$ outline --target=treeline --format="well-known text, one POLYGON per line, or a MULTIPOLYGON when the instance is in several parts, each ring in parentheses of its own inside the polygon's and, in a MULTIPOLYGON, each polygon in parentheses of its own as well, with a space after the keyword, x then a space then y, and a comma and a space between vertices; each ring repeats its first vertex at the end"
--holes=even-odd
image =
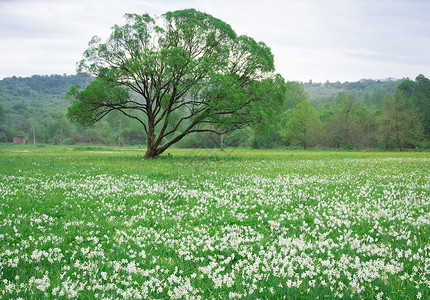
MULTIPOLYGON (((273 112, 262 111, 256 116, 254 125, 222 136, 210 133, 197 134, 187 136, 176 146, 197 148, 232 147, 242 146, 260 148, 283 147, 365 149, 378 149, 428 148, 430 144, 430 80, 420 74, 415 80, 408 79, 398 80, 393 79, 381 80, 364 79, 357 82, 313 83, 287 82, 286 98, 282 108, 273 112)), ((86 127, 71 123, 66 117, 68 102, 64 97, 70 86, 78 84, 83 88, 94 79, 88 75, 59 75, 43 76, 36 75, 27 78, 13 77, 0 80, 0 142, 11 142, 13 137, 19 135, 27 137, 27 143, 72 144, 145 145, 146 137, 140 124, 115 112, 110 114, 94 126, 86 127)))
MULTIPOLYGON (((256 146, 262 147, 287 146, 340 148, 357 150, 364 149, 397 149, 401 151, 405 148, 428 148, 430 137, 430 80, 420 74, 415 80, 406 79, 399 81, 388 80, 383 82, 367 81, 363 80, 354 84, 348 84, 349 90, 345 88, 328 99, 326 95, 321 98, 316 97, 309 101, 305 92, 306 84, 300 84, 289 81, 285 108, 282 114, 275 118, 276 121, 272 127, 262 124, 261 129, 255 140, 256 146), (391 85, 396 82, 395 86, 391 85)), ((319 85, 326 90, 327 84, 319 85)))
MULTIPOLYGON (((396 149, 401 151, 405 148, 414 149, 430 148, 430 80, 420 74, 415 80, 406 79, 400 80, 389 79, 385 80, 363 80, 353 83, 312 83, 287 82, 287 91, 284 106, 279 112, 263 112, 257 117, 258 121, 253 127, 229 134, 224 140, 233 145, 244 145, 259 148, 289 147, 316 148, 338 148, 356 150, 366 150, 381 149, 385 150, 396 149)), ((216 147, 220 145, 220 137, 208 133, 204 139, 196 136, 187 139, 187 146, 216 147)))

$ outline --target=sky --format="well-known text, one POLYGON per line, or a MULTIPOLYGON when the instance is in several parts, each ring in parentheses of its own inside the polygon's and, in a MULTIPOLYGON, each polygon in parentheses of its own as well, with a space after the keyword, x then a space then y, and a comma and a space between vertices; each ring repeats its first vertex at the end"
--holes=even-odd
POLYGON ((289 81, 335 82, 354 81, 362 79, 414 78, 420 74, 430 78, 430 0, 199 0, 25 0, 0 0, 0 79, 13 76, 24 77, 33 75, 76 74, 76 62, 82 58, 82 54, 88 47, 89 40, 96 34, 104 40, 110 35, 112 25, 125 25, 124 13, 147 13, 153 16, 159 16, 168 11, 192 8, 208 13, 231 25, 238 35, 247 35, 268 45, 274 54, 276 71, 289 81))

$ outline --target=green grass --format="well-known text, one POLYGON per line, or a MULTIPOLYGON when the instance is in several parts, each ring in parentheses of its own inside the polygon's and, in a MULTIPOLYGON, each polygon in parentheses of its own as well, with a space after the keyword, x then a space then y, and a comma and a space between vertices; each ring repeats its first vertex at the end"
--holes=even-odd
POLYGON ((227 149, 222 152, 216 149, 172 149, 156 159, 144 160, 144 149, 91 146, 62 146, 1 145, 0 153, 0 299, 128 298, 277 299, 327 298, 388 299, 430 298, 430 153, 406 153, 227 149))

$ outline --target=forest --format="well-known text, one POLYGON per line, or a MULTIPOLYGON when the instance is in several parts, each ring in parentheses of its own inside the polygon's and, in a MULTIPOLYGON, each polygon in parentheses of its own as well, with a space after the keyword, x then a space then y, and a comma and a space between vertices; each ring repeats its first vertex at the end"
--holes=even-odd
MULTIPOLYGON (((262 110, 249 126, 221 135, 207 132, 190 134, 177 143, 176 147, 191 148, 242 147, 265 148, 287 147, 316 148, 333 148, 363 150, 386 150, 425 149, 430 147, 430 80, 422 74, 413 79, 396 79, 390 78, 383 80, 362 79, 356 82, 329 82, 321 83, 288 81, 284 102, 279 110, 268 112, 262 110)), ((70 121, 66 116, 69 103, 65 96, 71 86, 78 84, 83 88, 95 79, 89 75, 67 75, 35 75, 27 78, 15 77, 0 79, 0 142, 11 143, 14 136, 26 136, 27 143, 46 144, 60 144, 141 145, 145 146, 147 138, 141 124, 116 112, 111 112, 99 122, 92 126, 87 127, 70 121)))

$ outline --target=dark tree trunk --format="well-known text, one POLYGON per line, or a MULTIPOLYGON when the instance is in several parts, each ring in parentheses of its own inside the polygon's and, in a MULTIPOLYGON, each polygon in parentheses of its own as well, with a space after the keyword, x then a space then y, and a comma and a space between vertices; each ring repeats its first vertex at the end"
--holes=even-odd
POLYGON ((399 149, 399 151, 402 152, 402 148, 401 143, 399 138, 398 137, 397 142, 399 149))
POLYGON ((148 144, 148 147, 144 157, 147 158, 151 158, 155 157, 156 150, 154 148, 150 148, 148 144))

